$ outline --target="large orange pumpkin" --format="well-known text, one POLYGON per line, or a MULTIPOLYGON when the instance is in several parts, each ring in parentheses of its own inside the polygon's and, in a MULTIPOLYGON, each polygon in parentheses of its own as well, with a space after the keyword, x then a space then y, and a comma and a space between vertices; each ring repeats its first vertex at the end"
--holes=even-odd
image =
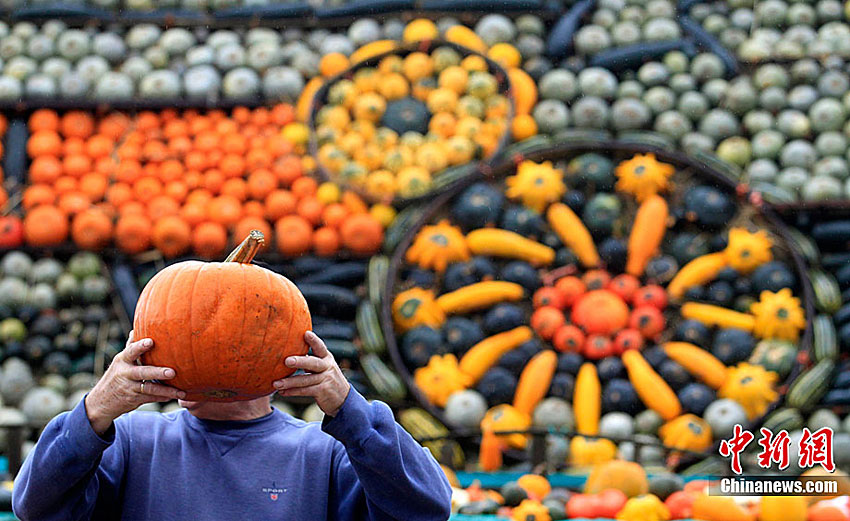
POLYGON ((305 300, 294 284, 285 277, 250 263, 265 238, 256 230, 223 262, 186 261, 171 265, 155 275, 143 290, 137 304, 134 320, 135 338, 153 338, 154 348, 142 356, 144 364, 174 368, 177 376, 167 383, 186 392, 186 400, 231 401, 248 400, 271 394, 274 390, 272 382, 294 373, 283 363, 288 356, 305 354, 309 351, 303 335, 311 328, 311 317, 305 300))

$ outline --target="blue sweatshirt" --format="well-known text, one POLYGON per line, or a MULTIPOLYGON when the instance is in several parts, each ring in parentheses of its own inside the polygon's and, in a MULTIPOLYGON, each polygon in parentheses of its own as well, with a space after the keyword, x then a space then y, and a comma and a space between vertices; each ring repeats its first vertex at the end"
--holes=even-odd
POLYGON ((247 519, 253 521, 282 520, 305 521, 338 520, 367 520, 444 521, 449 517, 451 489, 435 459, 395 422, 391 410, 382 402, 368 402, 352 388, 338 415, 319 424, 302 422, 276 410, 261 418, 248 421, 201 421, 184 409, 167 414, 137 411, 118 418, 108 433, 98 437, 87 418, 84 400, 71 411, 52 419, 16 478, 13 495, 13 512, 23 521, 121 520, 192 521, 247 519))

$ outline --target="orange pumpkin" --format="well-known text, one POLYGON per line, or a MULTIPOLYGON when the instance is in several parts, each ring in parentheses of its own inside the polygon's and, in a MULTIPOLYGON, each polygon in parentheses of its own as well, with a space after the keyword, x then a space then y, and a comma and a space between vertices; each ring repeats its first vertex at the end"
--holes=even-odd
POLYGON ((277 247, 279 252, 287 256, 298 256, 308 251, 312 244, 312 228, 308 222, 302 217, 294 215, 289 215, 278 220, 275 225, 275 230, 277 247))
POLYGON ((169 266, 154 276, 141 293, 134 318, 134 330, 137 338, 153 338, 155 347, 141 357, 144 364, 174 368, 177 376, 168 383, 187 393, 186 400, 231 401, 248 400, 271 394, 274 390, 271 382, 294 373, 283 362, 289 356, 306 354, 305 332, 311 328, 311 317, 305 300, 294 284, 281 275, 250 263, 265 238, 255 231, 223 262, 186 261, 169 266))
POLYGON ((150 219, 144 215, 137 215, 131 214, 120 217, 115 228, 115 242, 118 248, 124 252, 130 254, 136 254, 145 251, 150 247, 151 241, 152 225, 150 219))
POLYGON ((66 214, 56 207, 49 205, 40 205, 28 212, 24 220, 24 234, 26 242, 33 246, 52 246, 60 244, 67 238, 69 230, 68 220, 66 214))
POLYGON ((383 239, 383 229, 378 221, 373 217, 366 213, 355 213, 347 218, 340 226, 340 234, 343 245, 355 255, 370 255, 376 252, 381 246, 383 239))
POLYGON ((164 256, 169 257, 174 257, 183 253, 188 249, 191 243, 191 228, 185 221, 176 216, 169 216, 158 220, 155 224, 152 235, 152 242, 157 249, 161 251, 164 256))
MULTIPOLYGON (((247 236, 252 230, 258 230, 266 237, 270 237, 272 233, 271 227, 267 221, 260 216, 246 215, 236 225, 234 229, 233 236, 236 238, 247 236)), ((263 248, 268 247, 265 244, 263 248)))
POLYGON ((71 232, 74 242, 83 249, 94 250, 100 250, 112 240, 113 227, 111 219, 101 210, 93 208, 84 211, 76 215, 72 221, 71 232))
POLYGON ((629 319, 629 308, 619 295, 609 290, 593 290, 578 299, 572 311, 571 319, 573 323, 581 327, 587 333, 608 336, 625 327, 629 319))
POLYGON ((204 258, 214 258, 222 253, 227 245, 227 233, 222 225, 214 222, 204 222, 197 226, 193 232, 192 243, 194 252, 204 258))

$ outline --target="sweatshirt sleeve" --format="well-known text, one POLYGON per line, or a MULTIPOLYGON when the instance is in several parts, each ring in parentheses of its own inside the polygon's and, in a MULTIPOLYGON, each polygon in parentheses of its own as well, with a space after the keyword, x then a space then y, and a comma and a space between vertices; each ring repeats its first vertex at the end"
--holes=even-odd
POLYGON ((120 514, 119 491, 125 464, 125 456, 120 441, 116 443, 116 430, 120 430, 119 422, 115 422, 109 432, 102 436, 94 433, 86 413, 84 399, 74 409, 55 418, 46 426, 35 447, 28 456, 15 480, 12 501, 14 514, 23 521, 82 520, 96 520, 117 519, 120 514))
POLYGON ((447 478, 429 451, 418 444, 394 419, 392 412, 386 404, 377 401, 369 403, 352 387, 345 402, 335 417, 326 417, 322 429, 339 441, 344 449, 336 450, 329 505, 329 519, 367 519, 371 521, 393 520, 428 521, 445 521, 450 516, 451 490, 447 478))

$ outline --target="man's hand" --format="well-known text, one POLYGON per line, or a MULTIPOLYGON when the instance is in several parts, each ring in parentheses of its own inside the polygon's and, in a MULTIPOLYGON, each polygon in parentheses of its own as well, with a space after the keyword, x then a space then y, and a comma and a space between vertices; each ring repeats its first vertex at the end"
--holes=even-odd
POLYGON ((176 377, 174 369, 162 367, 135 365, 142 354, 153 347, 153 339, 146 338, 135 342, 131 331, 124 350, 115 357, 105 373, 86 397, 85 404, 88 418, 95 432, 100 435, 104 434, 110 427, 114 419, 125 413, 133 410, 145 403, 164 402, 185 397, 185 393, 174 388, 152 382, 151 380, 166 380, 176 377))
POLYGON ((281 396, 309 396, 314 398, 322 411, 329 416, 335 416, 345 401, 350 390, 350 386, 336 362, 324 343, 315 333, 309 331, 305 333, 305 341, 312 348, 313 356, 292 356, 287 358, 285 362, 288 367, 303 370, 311 374, 294 375, 274 382, 274 386, 281 396))

